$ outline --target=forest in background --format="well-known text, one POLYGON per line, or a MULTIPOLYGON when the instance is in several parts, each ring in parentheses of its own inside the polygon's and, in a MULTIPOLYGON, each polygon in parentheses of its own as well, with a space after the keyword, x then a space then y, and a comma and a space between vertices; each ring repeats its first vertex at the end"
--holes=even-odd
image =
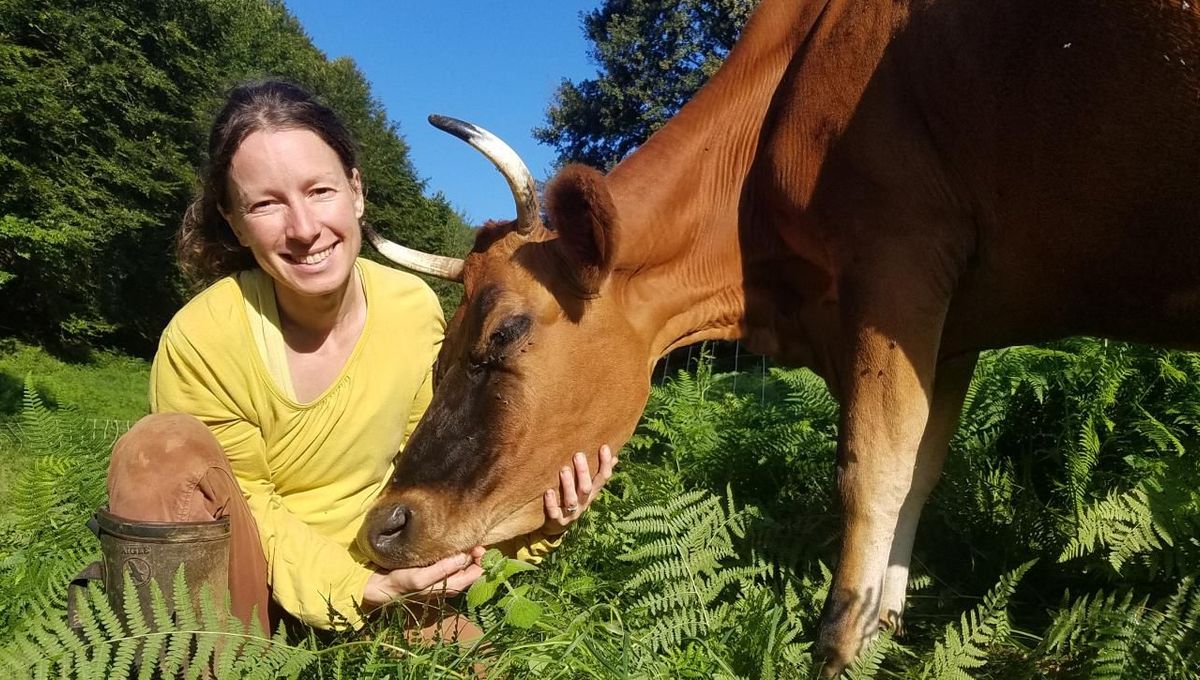
MULTIPOLYGON (((175 264, 172 240, 185 209, 196 191, 196 169, 203 163, 208 127, 226 92, 238 82, 269 77, 283 78, 309 88, 340 114, 360 144, 360 166, 368 188, 365 219, 387 237, 430 252, 460 255, 470 246, 471 232, 442 196, 426 196, 424 184, 409 159, 407 147, 352 59, 328 59, 314 47, 301 26, 278 0, 205 0, 197 2, 142 2, 130 0, 0 0, 0 334, 39 344, 59 352, 84 353, 101 346, 149 358, 164 326, 190 293, 175 264)), ((432 282, 447 308, 457 304, 457 290, 449 284, 432 282)))

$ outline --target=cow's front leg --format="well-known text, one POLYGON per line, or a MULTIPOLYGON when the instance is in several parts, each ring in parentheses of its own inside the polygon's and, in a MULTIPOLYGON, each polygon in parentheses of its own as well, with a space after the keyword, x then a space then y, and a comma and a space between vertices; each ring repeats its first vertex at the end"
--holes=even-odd
POLYGON ((838 372, 838 390, 842 408, 837 477, 843 518, 843 539, 840 558, 823 615, 817 651, 826 658, 825 673, 832 675, 848 665, 878 629, 883 589, 901 512, 911 492, 921 443, 931 408, 937 355, 947 302, 936 287, 923 282, 919 275, 907 270, 902 276, 883 276, 846 289, 844 325, 849 342, 838 372))
POLYGON ((924 433, 919 446, 911 487, 901 506, 883 586, 880 608, 880 624, 898 631, 901 627, 908 581, 910 560, 917 526, 926 500, 938 481, 950 441, 956 429, 964 397, 971 380, 978 355, 973 353, 938 365, 936 373, 932 403, 924 433))

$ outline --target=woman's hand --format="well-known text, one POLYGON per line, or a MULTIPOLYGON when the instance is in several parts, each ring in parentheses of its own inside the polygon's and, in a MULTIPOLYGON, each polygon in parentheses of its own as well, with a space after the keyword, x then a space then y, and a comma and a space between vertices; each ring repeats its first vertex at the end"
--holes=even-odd
POLYGON ((549 536, 560 534, 586 510, 612 476, 614 467, 619 461, 606 443, 599 449, 599 470, 593 478, 591 474, 586 456, 582 451, 574 454, 571 466, 564 466, 560 472, 561 499, 554 489, 547 490, 544 495, 546 521, 540 533, 549 536))
POLYGON ((424 567, 396 569, 389 571, 378 571, 369 577, 363 598, 364 609, 370 610, 403 596, 423 595, 444 596, 453 596, 465 590, 483 574, 480 561, 484 553, 483 546, 476 546, 468 553, 461 553, 444 558, 431 565, 424 567))

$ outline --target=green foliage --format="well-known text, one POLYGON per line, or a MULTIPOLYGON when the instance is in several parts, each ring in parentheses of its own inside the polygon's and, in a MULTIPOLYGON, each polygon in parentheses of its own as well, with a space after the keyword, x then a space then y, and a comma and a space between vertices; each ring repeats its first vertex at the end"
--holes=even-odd
POLYGON ((1146 597, 1136 598, 1129 590, 1123 594, 1099 592, 1072 600, 1065 593, 1062 607, 1056 614, 1035 654, 1045 664, 1047 659, 1063 668, 1067 676, 1114 680, 1151 677, 1164 679, 1193 678, 1200 665, 1200 652, 1196 649, 1200 638, 1200 588, 1196 588, 1194 576, 1182 580, 1173 594, 1160 603, 1159 608, 1147 607, 1146 597))
POLYGON ((723 508, 719 499, 702 490, 685 493, 663 505, 650 505, 636 509, 616 525, 617 530, 635 537, 640 546, 620 556, 622 560, 635 563, 638 567, 626 584, 626 589, 635 595, 629 603, 632 614, 644 620, 649 627, 647 641, 653 648, 662 649, 679 645, 687 638, 706 638, 730 613, 727 607, 718 604, 729 588, 748 583, 766 570, 761 565, 738 566, 724 563, 735 556, 734 540, 745 536, 746 511, 736 511, 730 496, 727 508, 723 508))
POLYGON ((737 497, 757 499, 773 517, 793 516, 816 532, 828 527, 822 516, 829 514, 838 414, 837 406, 821 380, 809 371, 787 371, 773 367, 759 383, 750 375, 714 374, 705 353, 695 373, 680 371, 670 381, 653 389, 641 423, 629 446, 638 460, 658 464, 680 476, 683 485, 719 489, 729 485, 737 497))
MULTIPOLYGON (((482 578, 456 606, 485 632, 483 639, 465 645, 410 640, 400 608, 375 618, 362 633, 260 642, 276 673, 319 678, 468 678, 479 663, 494 678, 804 678, 814 670, 810 649, 829 584, 837 527, 830 501, 838 408, 812 373, 774 368, 749 374, 716 374, 704 363, 653 388, 646 415, 606 492, 537 569, 489 553, 482 578)), ((1200 590, 1197 586, 1200 364, 1195 355, 1086 340, 990 353, 981 360, 943 480, 921 524, 904 635, 880 634, 844 678, 1193 678, 1200 668, 1200 590)), ((16 436, 20 476, 0 502, 20 512, 3 516, 0 606, 4 615, 5 663, 61 664, 44 652, 60 642, 64 580, 95 551, 81 523, 100 499, 107 444, 72 428, 72 418, 46 408, 30 384, 16 436)), ((251 677, 222 658, 227 631, 205 623, 201 609, 196 626, 143 651, 153 635, 132 626, 119 636, 100 614, 69 663, 118 669, 158 654, 187 669, 223 662, 221 677, 251 677)))
POLYGON ((962 545, 974 546, 974 559, 1001 561, 1015 552, 1056 558, 1081 571, 1141 577, 1178 575, 1184 564, 1195 564, 1197 525, 1200 520, 1200 470, 1195 453, 1200 436, 1200 364, 1195 355, 1103 341, 1071 340, 1048 347, 1019 347, 992 353, 980 361, 942 483, 930 508, 962 545))
POLYGON ((503 622, 509 625, 529 629, 541 618, 542 610, 540 605, 527 597, 528 585, 513 587, 508 581, 513 575, 537 569, 532 565, 505 557, 497 551, 491 550, 485 554, 483 561, 484 574, 468 591, 466 600, 469 607, 476 608, 492 599, 501 586, 506 591, 497 604, 504 611, 503 622))
POLYGON ((206 585, 199 594, 199 611, 194 607, 180 567, 172 583, 174 609, 170 610, 157 581, 150 581, 151 614, 148 619, 137 602, 135 588, 126 573, 125 599, 119 613, 99 586, 90 586, 79 599, 79 631, 69 628, 61 618, 48 617, 37 620, 31 629, 0 649, 0 668, 7 677, 72 677, 80 680, 133 677, 134 671, 139 680, 153 677, 176 678, 295 678, 318 657, 313 651, 287 644, 282 631, 271 638, 263 637, 261 631, 247 631, 240 621, 218 606, 206 585))
POLYGON ((895 647, 891 631, 884 631, 867 645, 849 667, 839 676, 840 680, 874 680, 882 670, 885 658, 889 653, 894 651, 895 647))
POLYGON ((562 81, 546 114, 547 126, 534 130, 535 138, 558 149, 559 162, 583 162, 599 168, 610 168, 662 126, 720 66, 758 0, 607 0, 598 8, 582 16, 584 36, 592 43, 591 56, 599 69, 598 77, 577 82, 562 81))
POLYGON ((122 429, 148 412, 148 388, 149 364, 143 360, 104 351, 93 352, 86 362, 64 362, 41 349, 11 340, 0 340, 0 423, 12 422, 20 417, 25 376, 34 375, 36 391, 47 407, 68 413, 74 418, 86 420, 101 432, 108 426, 111 434, 120 424, 122 429))
POLYGON ((917 672, 919 678, 935 680, 965 680, 971 677, 967 672, 982 667, 987 663, 988 648, 1006 639, 1010 633, 1007 605, 1018 583, 1034 564, 1027 562, 1002 577, 997 585, 987 593, 979 606, 963 614, 957 626, 947 625, 942 639, 936 643, 932 655, 917 672))
POLYGON ((3 498, 4 512, 0 514, 0 639, 22 629, 32 614, 39 612, 62 612, 66 604, 62 594, 69 579, 95 556, 99 545, 83 523, 104 500, 107 450, 112 440, 97 440, 92 433, 57 416, 48 410, 35 390, 32 378, 27 378, 24 393, 24 407, 17 425, 17 447, 12 451, 14 478, 3 498))
POLYGON ((1169 530, 1152 510, 1150 493, 1155 479, 1144 483, 1129 492, 1110 491, 1107 497, 1084 509, 1077 518, 1078 525, 1077 534, 1071 538, 1059 557, 1062 562, 1094 553, 1104 549, 1107 553, 1107 560, 1114 570, 1119 572, 1130 557, 1137 554, 1154 553, 1173 543, 1169 530))
MULTIPOLYGON (((150 3, 127 0, 0 0, 0 248, 0 334, 32 339, 54 347, 76 348, 108 343, 148 356, 169 316, 180 306, 185 291, 174 267, 170 241, 193 191, 208 124, 229 85, 250 78, 279 75, 309 87, 337 110, 360 141, 362 171, 370 190, 366 217, 383 232, 412 245, 457 254, 466 247, 467 230, 441 197, 428 198, 408 159, 407 149, 356 66, 348 59, 327 60, 315 47, 279 0, 205 0, 183 3, 150 3)), ((456 293, 443 286, 444 297, 456 293)))

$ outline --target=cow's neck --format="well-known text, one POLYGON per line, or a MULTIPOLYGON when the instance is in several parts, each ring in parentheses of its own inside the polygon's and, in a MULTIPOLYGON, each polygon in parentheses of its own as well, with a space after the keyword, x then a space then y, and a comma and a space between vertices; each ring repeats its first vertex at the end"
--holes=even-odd
POLYGON ((741 338, 747 329, 738 220, 739 202, 773 96, 785 72, 828 3, 824 0, 764 0, 749 22, 740 41, 711 81, 667 124, 609 174, 609 183, 621 216, 625 249, 618 257, 627 277, 620 289, 633 326, 642 331, 654 359, 675 348, 703 340, 741 338))

